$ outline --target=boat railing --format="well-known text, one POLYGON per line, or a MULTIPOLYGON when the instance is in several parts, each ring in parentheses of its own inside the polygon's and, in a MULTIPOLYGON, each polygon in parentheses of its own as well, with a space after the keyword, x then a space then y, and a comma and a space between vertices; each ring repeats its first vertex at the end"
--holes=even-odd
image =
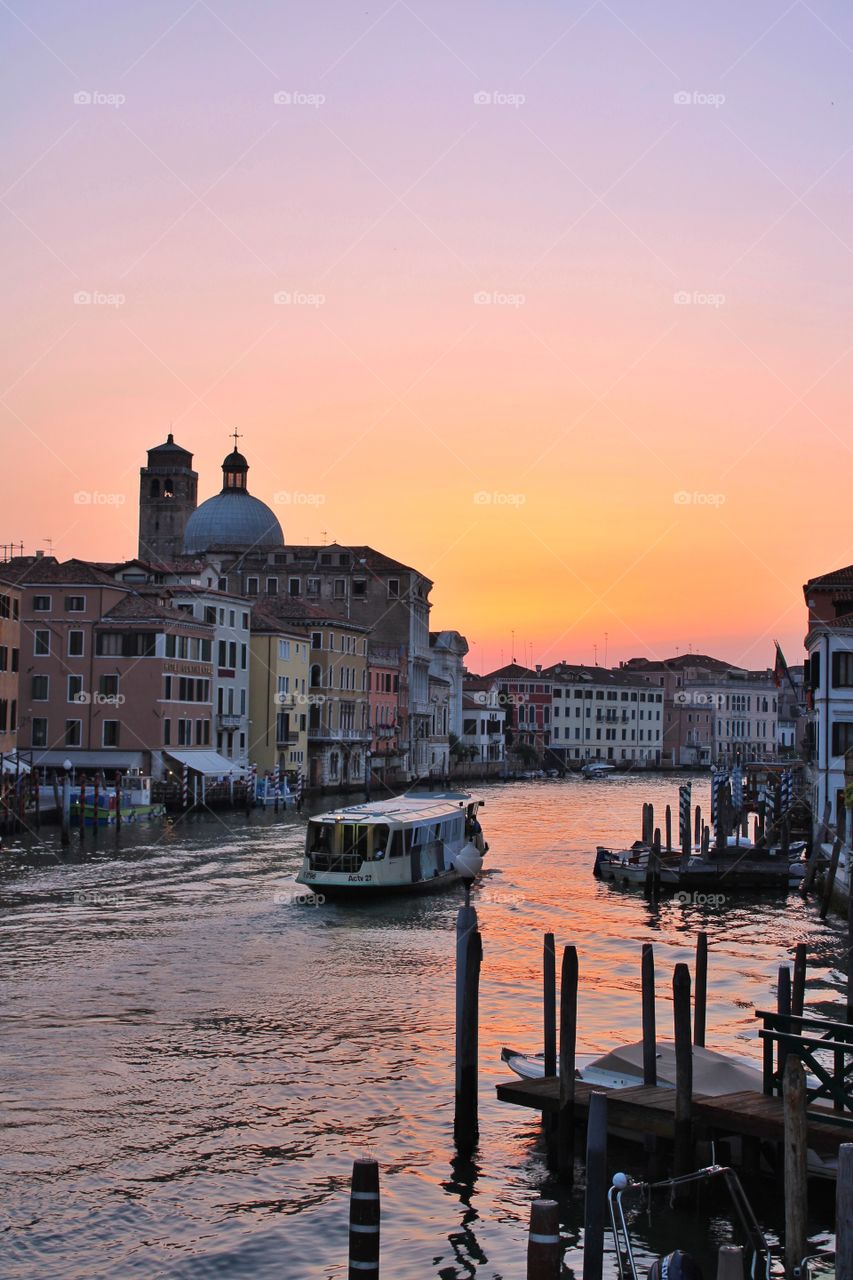
POLYGON ((322 851, 314 851, 309 854, 310 869, 313 871, 336 872, 352 874, 360 871, 363 861, 361 855, 353 853, 338 854, 322 851))

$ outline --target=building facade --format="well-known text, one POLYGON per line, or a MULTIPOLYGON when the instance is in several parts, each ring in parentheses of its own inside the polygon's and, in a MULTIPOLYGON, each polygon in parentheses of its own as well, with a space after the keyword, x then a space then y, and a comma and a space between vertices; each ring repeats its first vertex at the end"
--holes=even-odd
POLYGON ((381 644, 368 639, 369 722, 372 735, 370 747, 370 768, 377 783, 392 787, 408 780, 407 755, 401 736, 400 726, 407 721, 403 699, 406 685, 404 660, 399 647, 381 644))
POLYGON ((488 674, 483 678, 497 683, 499 700, 505 712, 505 742, 508 755, 523 744, 543 756, 548 751, 551 741, 552 685, 540 665, 534 670, 513 662, 488 674))
POLYGON ((21 632, 20 613, 21 597, 17 587, 0 579, 0 756, 6 756, 16 751, 18 739, 18 724, 21 632))
POLYGON ((816 839, 826 840, 823 820, 825 814, 830 832, 837 832, 849 840, 851 831, 849 808, 853 795, 853 633, 853 566, 847 566, 809 580, 804 587, 809 627, 805 642, 807 654, 804 672, 804 685, 810 712, 810 753, 809 776, 812 793, 812 808, 816 839))
POLYGON ((662 690, 650 687, 647 681, 622 671, 560 662, 543 673, 551 682, 553 703, 550 755, 566 767, 595 759, 628 766, 654 767, 660 765, 662 756, 664 695, 662 690))
POLYGON ((287 625, 259 603, 251 611, 251 679, 249 756, 261 775, 278 770, 295 783, 298 774, 305 776, 308 768, 308 717, 313 695, 309 689, 309 643, 305 632, 287 625))
POLYGON ((173 562, 183 554, 184 532, 190 516, 196 507, 198 476, 192 467, 193 454, 174 442, 174 436, 170 432, 166 441, 148 451, 147 465, 140 470, 138 555, 142 561, 157 563, 173 562))
POLYGON ((463 698, 463 720, 460 741, 465 762, 474 765, 487 766, 487 772, 501 772, 506 760, 505 733, 505 711, 502 703, 497 681, 478 677, 466 677, 463 698))

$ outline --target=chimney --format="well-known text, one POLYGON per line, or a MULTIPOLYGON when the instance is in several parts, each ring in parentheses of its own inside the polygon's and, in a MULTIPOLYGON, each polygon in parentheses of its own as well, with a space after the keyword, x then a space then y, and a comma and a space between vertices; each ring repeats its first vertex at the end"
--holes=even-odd
POLYGON ((537 663, 536 668, 536 672, 537 674, 541 674, 542 670, 542 665, 537 663))
POLYGON ((44 554, 44 550, 36 550, 35 557, 37 560, 43 558, 44 554))

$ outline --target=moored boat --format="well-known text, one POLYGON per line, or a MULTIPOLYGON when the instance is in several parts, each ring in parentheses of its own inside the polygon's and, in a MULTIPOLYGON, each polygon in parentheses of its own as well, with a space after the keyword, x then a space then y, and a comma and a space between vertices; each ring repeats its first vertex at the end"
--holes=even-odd
POLYGON ((604 761, 593 760, 583 765, 580 771, 583 776, 588 779, 596 779, 609 776, 615 772, 615 766, 611 763, 604 761))
POLYGON ((477 814, 483 802, 466 792, 410 793, 386 800, 349 806, 310 818, 302 867, 295 879, 325 896, 379 893, 436 891, 457 883, 464 877, 456 862, 464 852, 481 858, 487 850, 477 814))

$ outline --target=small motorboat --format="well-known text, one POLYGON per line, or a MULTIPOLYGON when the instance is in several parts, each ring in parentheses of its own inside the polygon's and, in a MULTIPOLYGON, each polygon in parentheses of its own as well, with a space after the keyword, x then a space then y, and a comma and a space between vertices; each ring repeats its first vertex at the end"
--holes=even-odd
MULTIPOLYGON (((763 1071, 748 1062, 717 1051, 693 1045, 693 1093, 711 1096, 748 1091, 762 1092, 763 1086, 763 1071)), ((643 1084, 643 1042, 639 1041, 616 1049, 603 1055, 578 1054, 576 1058, 576 1077, 584 1083, 611 1088, 627 1088, 643 1084)), ((544 1054, 528 1054, 504 1047, 500 1056, 515 1074, 524 1079, 543 1079, 545 1074, 544 1054)), ((657 1041, 657 1084, 661 1087, 675 1087, 675 1042, 657 1041)))
POLYGON ((615 772, 615 766, 609 762, 595 760, 585 763, 580 770, 582 776, 588 779, 596 779, 609 776, 615 772))

